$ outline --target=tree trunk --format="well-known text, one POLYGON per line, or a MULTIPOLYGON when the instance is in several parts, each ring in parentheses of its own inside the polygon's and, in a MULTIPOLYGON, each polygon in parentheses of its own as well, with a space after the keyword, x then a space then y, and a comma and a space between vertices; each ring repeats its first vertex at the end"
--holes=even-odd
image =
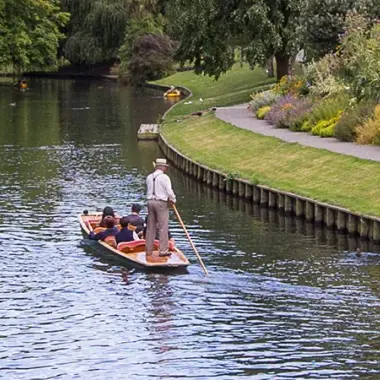
POLYGON ((275 55, 277 66, 277 78, 278 82, 283 76, 289 75, 290 65, 290 57, 288 54, 282 53, 278 53, 275 55))
POLYGON ((268 76, 269 78, 273 78, 275 76, 274 71, 274 56, 272 55, 267 61, 267 66, 268 76))

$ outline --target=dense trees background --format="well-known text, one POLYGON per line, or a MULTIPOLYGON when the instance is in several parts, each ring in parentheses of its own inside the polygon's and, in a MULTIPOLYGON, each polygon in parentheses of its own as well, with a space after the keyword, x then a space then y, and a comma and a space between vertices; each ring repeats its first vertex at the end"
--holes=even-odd
POLYGON ((380 18, 380 0, 173 0, 26 0, 22 1, 0 0, 0 68, 19 70, 53 70, 57 68, 58 57, 62 57, 75 65, 90 65, 119 61, 121 75, 125 77, 135 77, 140 69, 145 74, 140 77, 154 78, 169 73, 173 62, 194 66, 195 72, 218 77, 231 68, 236 60, 236 47, 239 47, 241 57, 253 67, 257 65, 265 66, 271 57, 275 57, 278 80, 289 72, 295 56, 302 48, 308 61, 335 50, 339 42, 339 37, 344 31, 345 20, 351 12, 358 12, 371 19, 380 18))

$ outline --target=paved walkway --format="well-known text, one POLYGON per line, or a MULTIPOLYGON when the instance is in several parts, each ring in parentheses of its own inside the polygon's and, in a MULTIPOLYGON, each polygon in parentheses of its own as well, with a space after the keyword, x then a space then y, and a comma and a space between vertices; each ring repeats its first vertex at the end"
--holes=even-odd
POLYGON ((237 127, 251 131, 262 135, 276 137, 287 142, 296 143, 306 146, 327 150, 338 153, 380 162, 380 147, 375 146, 361 145, 353 143, 342 142, 334 138, 322 138, 318 136, 314 136, 303 132, 294 132, 287 129, 282 129, 276 128, 272 125, 264 121, 256 119, 251 111, 247 110, 247 105, 241 105, 232 107, 218 108, 216 112, 217 117, 222 120, 232 124, 237 127))

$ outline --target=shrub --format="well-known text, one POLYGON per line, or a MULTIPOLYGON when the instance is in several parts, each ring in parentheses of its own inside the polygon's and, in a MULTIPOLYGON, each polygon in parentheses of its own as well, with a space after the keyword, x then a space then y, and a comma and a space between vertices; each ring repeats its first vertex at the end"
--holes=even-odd
POLYGON ((272 107, 265 117, 265 119, 272 123, 277 127, 281 128, 300 128, 302 118, 310 111, 311 107, 311 102, 306 99, 301 99, 295 98, 292 96, 288 95, 280 98, 272 107))
POLYGON ((290 95, 297 97, 304 95, 307 95, 309 91, 306 80, 302 77, 298 76, 283 76, 279 82, 275 85, 274 92, 281 96, 290 95))
POLYGON ((256 117, 261 120, 265 118, 266 114, 271 110, 271 107, 269 106, 265 106, 258 109, 258 111, 256 113, 256 117))
POLYGON ((357 142, 360 144, 371 144, 380 145, 380 105, 377 105, 375 108, 373 117, 366 122, 362 125, 357 128, 357 142))
POLYGON ((341 39, 341 44, 338 49, 338 53, 343 65, 343 75, 351 85, 354 96, 359 99, 367 99, 378 100, 380 97, 380 72, 379 68, 380 56, 380 23, 373 23, 362 15, 354 14, 347 16, 347 25, 346 32, 341 39))
POLYGON ((328 97, 332 97, 344 92, 348 92, 348 86, 337 76, 340 68, 341 64, 337 56, 332 54, 328 54, 320 60, 316 62, 311 63, 304 67, 304 74, 308 83, 311 95, 319 98, 328 97))
POLYGON ((267 106, 269 106, 276 102, 276 100, 280 97, 274 91, 270 90, 266 91, 265 91, 251 95, 250 109, 255 113, 261 108, 267 106))
POLYGON ((130 59, 128 62, 127 82, 134 85, 140 85, 147 81, 159 79, 171 73, 172 67, 172 56, 174 52, 174 47, 172 41, 165 35, 159 35, 147 34, 134 41, 132 48, 132 54, 130 59))
POLYGON ((310 115, 310 123, 315 127, 317 123, 322 120, 329 120, 335 117, 340 112, 344 111, 349 105, 349 99, 347 94, 341 94, 334 98, 326 98, 322 100, 315 106, 313 108, 310 115))
POLYGON ((347 109, 343 114, 341 118, 338 122, 335 129, 334 133, 334 137, 335 137, 342 141, 353 142, 356 138, 356 130, 358 126, 362 124, 373 116, 375 107, 374 103, 370 102, 364 102, 356 105, 352 108, 347 109))
POLYGON ((317 135, 323 137, 333 137, 335 127, 341 116, 342 112, 339 112, 336 116, 327 120, 321 120, 313 127, 311 131, 313 135, 317 135))

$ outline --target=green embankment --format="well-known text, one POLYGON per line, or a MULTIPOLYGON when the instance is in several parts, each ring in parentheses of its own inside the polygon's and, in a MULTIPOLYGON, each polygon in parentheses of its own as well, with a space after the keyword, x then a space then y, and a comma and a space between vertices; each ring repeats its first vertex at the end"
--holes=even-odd
POLYGON ((224 106, 249 102, 250 96, 256 87, 256 91, 270 87, 274 82, 274 78, 269 78, 264 70, 260 69, 250 70, 247 64, 240 68, 240 65, 236 65, 233 70, 222 76, 216 81, 210 77, 195 75, 192 71, 180 72, 161 80, 154 82, 155 84, 184 86, 194 93, 192 98, 179 104, 169 113, 168 118, 174 118, 190 114, 195 111, 209 108, 215 106, 224 106), (192 104, 184 104, 190 102, 192 104))
MULTIPOLYGON (((199 117, 179 117, 185 115, 185 105, 182 104, 172 110, 168 116, 162 130, 164 137, 182 153, 198 162, 233 176, 294 193, 370 215, 380 216, 380 163, 337 154, 327 151, 284 142, 276 138, 262 136, 233 126, 218 119, 212 113, 199 117), (183 120, 174 121, 175 118, 183 120)), ((210 96, 217 94, 219 101, 218 105, 231 104, 231 99, 239 98, 227 90, 233 87, 225 77, 219 82, 211 82, 188 72, 176 74, 165 79, 165 83, 172 83, 176 85, 184 85, 192 90, 196 99, 202 96, 206 104, 213 105, 210 96), (224 103, 223 90, 226 94, 224 103)), ((228 75, 248 87, 247 78, 249 77, 245 71, 235 70, 228 75), (245 79, 239 80, 240 75, 245 79)), ((248 102, 250 92, 247 88, 246 94, 240 98, 237 102, 248 102)), ((189 111, 206 108, 200 104, 193 104, 189 111)), ((250 75, 265 79, 257 72, 250 75)), ((254 89, 255 83, 250 82, 250 90, 254 89)), ((259 81, 259 86, 263 84, 259 81)))

